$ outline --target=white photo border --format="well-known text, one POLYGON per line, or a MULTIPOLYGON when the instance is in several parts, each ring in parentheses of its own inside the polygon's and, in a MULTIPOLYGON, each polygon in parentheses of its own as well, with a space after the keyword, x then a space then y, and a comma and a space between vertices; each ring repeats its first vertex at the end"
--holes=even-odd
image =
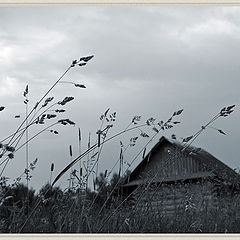
MULTIPOLYGON (((145 234, 118 234, 120 233, 112 234, 49 234, 38 234, 0 234, 0 240, 28 240, 32 239, 47 240, 78 240, 76 239, 85 240, 100 240, 107 239, 126 240, 132 239, 135 240, 155 239, 166 240, 204 240, 208 239, 215 240, 221 240, 225 239, 230 240, 240 240, 240 234, 227 234, 229 233, 221 234, 177 234, 151 234, 153 233, 145 234)), ((150 6, 152 5, 157 6, 164 5, 171 6, 184 6, 188 5, 193 6, 240 6, 240 0, 0 0, 0 7, 9 6, 15 6, 13 7, 22 6, 49 6, 56 5, 65 6, 69 5, 74 6, 84 6, 88 5, 101 6, 108 5, 112 6, 121 5, 143 5, 150 6)))

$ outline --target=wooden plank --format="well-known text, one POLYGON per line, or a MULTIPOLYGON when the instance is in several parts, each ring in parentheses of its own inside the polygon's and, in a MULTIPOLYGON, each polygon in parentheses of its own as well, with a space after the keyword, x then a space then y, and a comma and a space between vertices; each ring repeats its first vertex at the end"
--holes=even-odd
POLYGON ((190 158, 188 164, 189 162, 189 173, 192 173, 192 157, 190 158))
POLYGON ((189 157, 188 155, 187 162, 188 165, 187 172, 189 174, 193 173, 192 172, 192 157, 189 157))

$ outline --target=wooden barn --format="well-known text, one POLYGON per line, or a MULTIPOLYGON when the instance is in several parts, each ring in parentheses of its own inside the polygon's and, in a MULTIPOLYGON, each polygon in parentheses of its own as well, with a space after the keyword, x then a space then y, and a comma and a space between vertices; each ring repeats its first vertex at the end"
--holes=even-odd
POLYGON ((159 141, 129 176, 123 186, 123 193, 131 195, 131 199, 134 199, 135 203, 142 208, 147 208, 151 207, 154 211, 159 211, 166 214, 173 214, 177 211, 185 211, 192 209, 199 211, 209 208, 216 208, 218 205, 218 200, 224 197, 231 197, 236 189, 240 182, 240 175, 222 162, 201 148, 189 147, 185 149, 181 143, 162 137, 159 141))

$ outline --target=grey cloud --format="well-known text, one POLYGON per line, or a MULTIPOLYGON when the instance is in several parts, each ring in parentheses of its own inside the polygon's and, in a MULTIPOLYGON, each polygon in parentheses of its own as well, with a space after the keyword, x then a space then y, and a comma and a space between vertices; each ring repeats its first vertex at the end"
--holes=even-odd
MULTIPOLYGON (((169 136, 174 132, 179 137, 190 135, 225 105, 239 104, 239 65, 238 56, 240 32, 239 25, 239 9, 232 7, 225 8, 215 7, 127 7, 40 7, 0 8, 0 39, 1 83, 4 88, 10 86, 2 81, 7 77, 16 79, 18 84, 15 96, 7 100, 4 94, 0 96, 3 105, 6 99, 7 108, 5 117, 11 117, 14 110, 23 110, 22 95, 25 85, 29 83, 32 105, 50 87, 75 58, 93 53, 96 57, 85 67, 72 69, 64 79, 86 84, 87 88, 80 90, 69 84, 59 85, 52 93, 58 100, 66 96, 75 96, 75 103, 69 105, 66 115, 77 123, 82 128, 85 147, 89 131, 93 137, 100 124, 99 115, 109 107, 118 112, 118 120, 115 132, 124 128, 135 114, 142 114, 144 119, 151 116, 161 119, 165 119, 177 109, 184 108, 184 113, 181 119, 182 124, 165 134, 169 136)), ((44 170, 50 166, 50 162, 55 161, 59 171, 69 162, 67 149, 69 144, 76 144, 76 128, 66 129, 60 127, 61 133, 59 139, 46 133, 42 135, 31 148, 33 158, 39 156, 39 164, 33 185, 39 187, 45 182, 48 177, 44 170)), ((235 167, 239 165, 237 151, 239 110, 231 116, 216 123, 217 127, 222 128, 227 132, 228 136, 219 136, 216 132, 209 130, 198 139, 195 144, 204 147, 229 165, 235 167)), ((111 167, 113 158, 118 155, 118 141, 106 146, 106 150, 102 162, 102 170, 111 167)), ((24 151, 11 163, 17 165, 19 170, 24 168, 24 151)), ((15 176, 16 174, 10 165, 6 173, 15 176)), ((11 129, 10 123, 16 125, 14 119, 8 123, 3 121, 11 129)), ((128 158, 132 157, 130 151, 128 158)))

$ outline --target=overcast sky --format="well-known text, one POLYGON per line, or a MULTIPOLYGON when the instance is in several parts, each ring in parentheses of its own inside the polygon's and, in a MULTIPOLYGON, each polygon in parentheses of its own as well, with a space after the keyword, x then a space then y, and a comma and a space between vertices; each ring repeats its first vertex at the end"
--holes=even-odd
MULTIPOLYGON (((1 138, 11 134, 23 119, 25 109, 23 94, 26 85, 29 84, 29 108, 32 108, 41 97, 74 60, 82 56, 92 55, 96 56, 85 66, 71 69, 63 80, 84 84, 86 89, 75 88, 74 85, 61 83, 48 96, 54 96, 56 101, 62 100, 65 96, 74 96, 75 100, 66 105, 67 111, 61 116, 76 122, 76 126, 54 127, 59 133, 59 136, 46 131, 29 144, 29 161, 32 162, 35 158, 39 159, 30 184, 37 189, 49 180, 51 163, 55 164, 53 176, 57 175, 70 160, 68 148, 72 144, 74 157, 78 155, 77 139, 79 126, 82 132, 82 150, 86 149, 89 132, 91 133, 91 143, 95 143, 96 133, 100 126, 99 116, 109 108, 111 112, 117 111, 117 118, 114 128, 110 131, 109 136, 127 127, 134 115, 141 115, 143 124, 148 117, 154 117, 158 121, 167 119, 176 110, 185 109, 179 119, 181 123, 163 134, 168 137, 175 133, 178 138, 190 136, 209 120, 224 106, 236 104, 235 112, 227 118, 217 120, 213 125, 227 133, 223 136, 213 129, 207 129, 193 144, 205 149, 232 168, 240 167, 239 154, 240 130, 239 126, 240 114, 239 110, 240 96, 239 90, 240 84, 239 80, 240 72, 239 62, 240 42, 240 7, 145 7, 141 6, 113 7, 83 7, 56 7, 0 7, 0 104, 6 107, 1 113, 1 138), (18 114, 22 115, 20 119, 13 118, 18 114)), ((126 146, 130 137, 140 135, 138 130, 105 145, 99 165, 101 171, 111 168, 119 156, 120 148, 119 141, 122 140, 126 146)), ((15 158, 11 160, 3 174, 13 179, 23 173, 25 166, 25 150, 15 153, 15 158)), ((148 139, 141 139, 137 145, 125 153, 124 160, 130 162, 148 139)), ((42 127, 34 125, 29 131, 30 137, 42 127)), ((160 132, 148 147, 148 152, 162 135, 160 132)), ((59 182, 63 188, 67 186, 66 180, 59 182)), ((148 128, 147 133, 151 136, 155 133, 148 128)), ((133 166, 141 161, 139 157, 133 166)))

